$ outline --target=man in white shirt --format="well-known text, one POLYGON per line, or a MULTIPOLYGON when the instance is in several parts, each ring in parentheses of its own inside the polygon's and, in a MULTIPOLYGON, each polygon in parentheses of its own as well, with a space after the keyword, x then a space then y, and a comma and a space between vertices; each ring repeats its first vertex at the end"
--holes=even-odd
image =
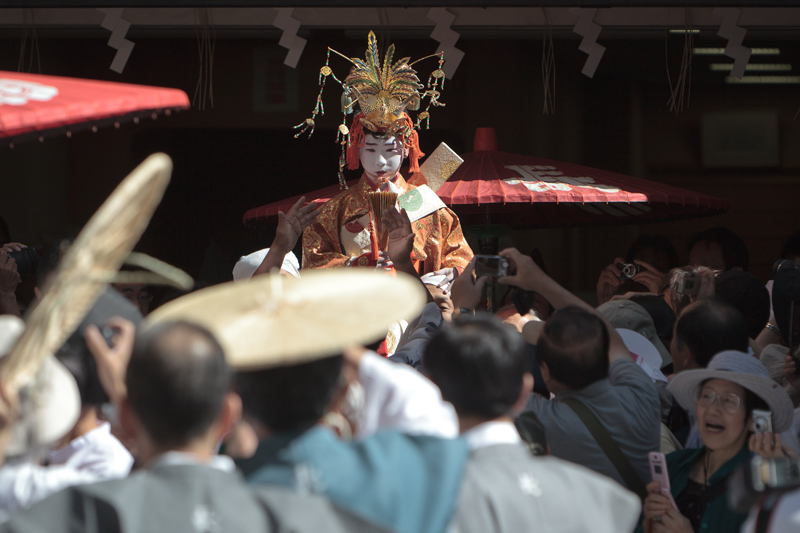
POLYGON ((582 467, 550 457, 534 457, 523 443, 513 423, 512 416, 523 408, 533 386, 533 377, 527 372, 528 358, 521 334, 493 317, 479 315, 474 317, 459 317, 452 326, 438 333, 426 347, 423 360, 430 377, 441 389, 443 398, 453 404, 457 413, 461 433, 471 452, 464 478, 452 530, 461 533, 511 533, 534 530, 568 532, 623 532, 632 530, 639 515, 641 505, 637 497, 613 481, 582 467))

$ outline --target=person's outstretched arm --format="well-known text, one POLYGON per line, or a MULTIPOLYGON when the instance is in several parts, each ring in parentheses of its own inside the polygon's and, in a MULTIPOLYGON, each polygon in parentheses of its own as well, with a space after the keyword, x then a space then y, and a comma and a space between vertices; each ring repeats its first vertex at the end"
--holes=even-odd
POLYGON ((438 388, 420 373, 409 366, 395 363, 362 348, 345 351, 345 360, 356 368, 365 392, 365 402, 362 422, 356 434, 359 438, 367 436, 380 430, 391 429, 414 435, 423 435, 454 439, 459 433, 458 420, 454 409, 450 403, 444 401, 438 388))
POLYGON ((630 354, 618 332, 604 317, 588 304, 561 286, 540 269, 529 256, 523 254, 513 247, 502 251, 498 254, 509 260, 509 271, 515 274, 497 279, 498 283, 515 286, 525 290, 535 291, 542 295, 556 310, 569 306, 579 307, 597 315, 606 323, 610 338, 609 360, 610 364, 619 359, 631 359, 630 354))

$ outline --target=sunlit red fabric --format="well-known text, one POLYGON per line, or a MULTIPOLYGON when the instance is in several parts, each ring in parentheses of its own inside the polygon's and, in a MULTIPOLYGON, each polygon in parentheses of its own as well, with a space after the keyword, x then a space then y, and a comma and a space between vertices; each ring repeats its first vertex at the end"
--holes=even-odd
POLYGON ((462 218, 467 217, 483 223, 488 216, 491 222, 518 225, 560 225, 594 221, 631 223, 718 214, 728 210, 730 206, 726 201, 707 195, 655 182, 593 168, 552 160, 491 150, 465 154, 463 163, 436 193, 462 218))
POLYGON ((43 135, 75 130, 96 125, 104 125, 107 121, 124 120, 168 110, 189 109, 189 99, 183 90, 63 77, 0 71, 0 138, 10 142, 43 135))

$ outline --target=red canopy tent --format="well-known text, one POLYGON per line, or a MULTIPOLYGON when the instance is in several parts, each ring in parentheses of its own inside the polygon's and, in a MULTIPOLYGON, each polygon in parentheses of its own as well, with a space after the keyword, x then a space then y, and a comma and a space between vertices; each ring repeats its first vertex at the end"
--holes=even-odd
POLYGON ((172 110, 189 109, 189 99, 182 90, 73 78, 0 71, 0 142, 4 142, 13 147, 13 143, 62 134, 70 135, 74 131, 105 126, 146 117, 155 118, 158 113, 170 114, 172 110))

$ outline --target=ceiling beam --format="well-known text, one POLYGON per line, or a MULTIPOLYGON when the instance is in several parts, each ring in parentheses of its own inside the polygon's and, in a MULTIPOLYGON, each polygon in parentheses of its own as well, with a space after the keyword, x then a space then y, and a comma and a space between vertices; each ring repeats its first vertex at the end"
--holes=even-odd
MULTIPOLYGON (((387 15, 391 29, 419 29, 432 28, 435 22, 427 18, 430 7, 387 8, 383 10, 355 7, 301 7, 294 9, 292 16, 301 21, 301 28, 364 29, 381 29, 386 23, 381 21, 382 15, 387 15)), ((545 9, 529 7, 450 7, 450 11, 456 16, 453 27, 463 29, 510 28, 573 28, 579 17, 567 7, 554 7, 545 9)), ((594 21, 605 28, 627 28, 650 29, 683 28, 687 22, 687 13, 693 28, 719 28, 722 20, 714 14, 711 7, 684 8, 680 7, 612 7, 597 11, 594 21)), ((44 8, 31 10, 17 9, 0 9, 0 28, 31 25, 31 12, 36 26, 42 28, 61 28, 98 26, 105 15, 94 8, 44 8)), ((197 10, 190 8, 155 8, 127 7, 124 11, 124 18, 137 28, 195 27, 199 24, 197 10)), ((271 8, 259 7, 209 8, 211 26, 225 28, 263 28, 272 27, 277 11, 271 8)), ((747 29, 800 29, 800 7, 766 8, 742 8, 737 24, 747 29)), ((111 0, 103 0, 106 6, 111 0)))

